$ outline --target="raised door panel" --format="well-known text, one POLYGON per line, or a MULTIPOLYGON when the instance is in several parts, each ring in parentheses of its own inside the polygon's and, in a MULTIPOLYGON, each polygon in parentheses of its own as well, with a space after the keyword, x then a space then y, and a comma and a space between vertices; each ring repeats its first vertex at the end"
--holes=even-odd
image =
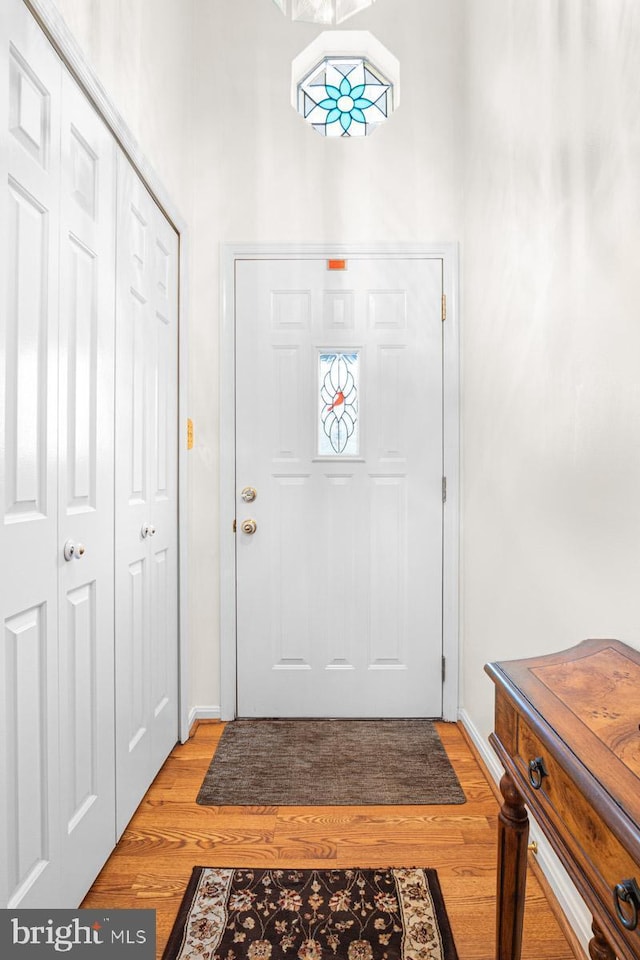
MULTIPOLYGON (((272 633, 271 669, 275 671, 310 670, 317 664, 317 651, 314 647, 312 630, 314 590, 313 573, 307 561, 310 511, 313 503, 311 478, 307 475, 273 476, 269 499, 274 506, 269 522, 260 524, 258 532, 271 530, 272 561, 269 572, 271 588, 269 622, 272 633), (298 601, 295 605, 290 602, 293 590, 298 601)), ((256 540, 244 535, 240 545, 246 555, 253 550, 255 554, 256 540)), ((264 619, 264 609, 256 605, 254 616, 264 619)))
POLYGON ((50 730, 49 721, 56 709, 55 690, 51 683, 49 658, 47 652, 49 606, 45 602, 5 618, 3 632, 2 689, 7 728, 3 769, 3 802, 6 806, 6 833, 3 840, 6 845, 3 861, 4 905, 21 905, 36 895, 42 883, 48 886, 45 876, 56 853, 55 820, 52 816, 52 798, 55 788, 55 726, 50 730))
POLYGON ((60 540, 72 542, 76 548, 71 561, 61 561, 59 587, 61 736, 60 741, 60 778, 63 830, 63 857, 70 874, 65 886, 69 904, 78 904, 115 844, 114 719, 114 663, 113 516, 115 281, 115 144, 110 133, 72 79, 65 73, 63 79, 60 277, 59 514, 60 540))
POLYGON ((3 5, 0 24, 0 256, 4 266, 0 273, 0 476, 2 590, 0 594, 0 701, 6 708, 0 751, 0 823, 0 906, 28 906, 48 900, 53 907, 60 898, 58 878, 58 721, 57 704, 58 660, 57 609, 57 391, 59 176, 59 126, 61 65, 21 2, 11 0, 3 5))
POLYGON ((360 558, 357 549, 362 540, 357 514, 353 510, 354 490, 359 483, 355 475, 345 470, 342 474, 324 475, 323 480, 324 492, 322 498, 327 503, 327 521, 320 529, 322 555, 331 558, 333 562, 325 563, 318 586, 322 596, 333 598, 331 603, 322 605, 323 629, 321 634, 326 640, 324 664, 326 670, 355 670, 358 664, 359 654, 356 637, 363 634, 363 618, 355 599, 358 595, 360 558))
POLYGON ((371 476, 368 499, 370 510, 370 553, 368 594, 370 605, 370 624, 367 660, 368 670, 407 670, 412 651, 408 648, 407 625, 407 603, 409 591, 408 572, 408 526, 406 477, 371 476))

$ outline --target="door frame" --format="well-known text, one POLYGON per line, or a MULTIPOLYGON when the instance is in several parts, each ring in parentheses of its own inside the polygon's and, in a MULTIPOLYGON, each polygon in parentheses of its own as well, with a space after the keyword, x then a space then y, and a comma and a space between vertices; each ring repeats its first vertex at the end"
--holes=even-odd
POLYGON ((178 452, 178 725, 178 735, 181 742, 186 742, 189 736, 188 684, 188 631, 187 608, 188 584, 187 523, 188 454, 186 441, 188 408, 188 272, 189 240, 187 224, 134 135, 120 113, 117 106, 105 90, 53 0, 23 0, 64 64, 94 107, 144 183, 155 201, 178 234, 178 417, 176 441, 178 452))
POLYGON ((460 463, 459 446, 460 424, 459 381, 459 259, 457 242, 413 244, 223 244, 221 250, 220 399, 220 537, 219 546, 220 568, 220 653, 221 720, 234 720, 237 714, 237 625, 236 621, 235 478, 235 264, 241 260, 263 260, 352 258, 389 259, 441 259, 443 271, 443 289, 446 299, 446 319, 443 324, 443 472, 447 480, 447 493, 443 511, 443 654, 447 663, 443 684, 443 720, 458 720, 459 700, 459 483, 460 463))

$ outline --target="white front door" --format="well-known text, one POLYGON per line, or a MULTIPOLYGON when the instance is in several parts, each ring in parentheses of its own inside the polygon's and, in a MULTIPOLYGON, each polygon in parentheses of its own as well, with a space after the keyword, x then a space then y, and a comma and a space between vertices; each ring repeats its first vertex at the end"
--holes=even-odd
POLYGON ((237 675, 239 716, 396 717, 440 716, 442 712, 442 471, 443 455, 442 343, 442 259, 352 258, 343 270, 332 270, 325 259, 238 260, 236 264, 236 455, 237 675))

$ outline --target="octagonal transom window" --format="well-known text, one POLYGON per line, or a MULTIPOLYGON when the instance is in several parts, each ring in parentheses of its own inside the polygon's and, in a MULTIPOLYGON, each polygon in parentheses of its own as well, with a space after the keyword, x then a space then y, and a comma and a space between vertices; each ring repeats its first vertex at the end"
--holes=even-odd
POLYGON ((291 103, 298 113, 321 135, 332 138, 362 137, 371 133, 387 120, 398 107, 400 99, 400 74, 398 59, 368 31, 335 30, 319 34, 292 62, 291 82, 291 103))

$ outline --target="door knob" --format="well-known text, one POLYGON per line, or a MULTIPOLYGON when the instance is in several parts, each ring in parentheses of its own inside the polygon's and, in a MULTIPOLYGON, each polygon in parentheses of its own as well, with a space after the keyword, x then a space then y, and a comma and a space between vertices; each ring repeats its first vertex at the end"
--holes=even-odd
POLYGON ((249 535, 253 535, 257 529, 257 522, 253 519, 250 518, 243 521, 241 525, 242 532, 249 535))
POLYGON ((149 523, 143 523, 141 530, 141 535, 143 539, 150 537, 154 535, 156 531, 155 526, 149 523))
POLYGON ((65 560, 70 561, 73 559, 82 559, 86 551, 85 546, 81 543, 75 543, 70 539, 65 542, 63 551, 65 560))
POLYGON ((245 487, 241 492, 240 496, 244 502, 249 503, 255 501, 257 495, 257 491, 252 487, 245 487))

